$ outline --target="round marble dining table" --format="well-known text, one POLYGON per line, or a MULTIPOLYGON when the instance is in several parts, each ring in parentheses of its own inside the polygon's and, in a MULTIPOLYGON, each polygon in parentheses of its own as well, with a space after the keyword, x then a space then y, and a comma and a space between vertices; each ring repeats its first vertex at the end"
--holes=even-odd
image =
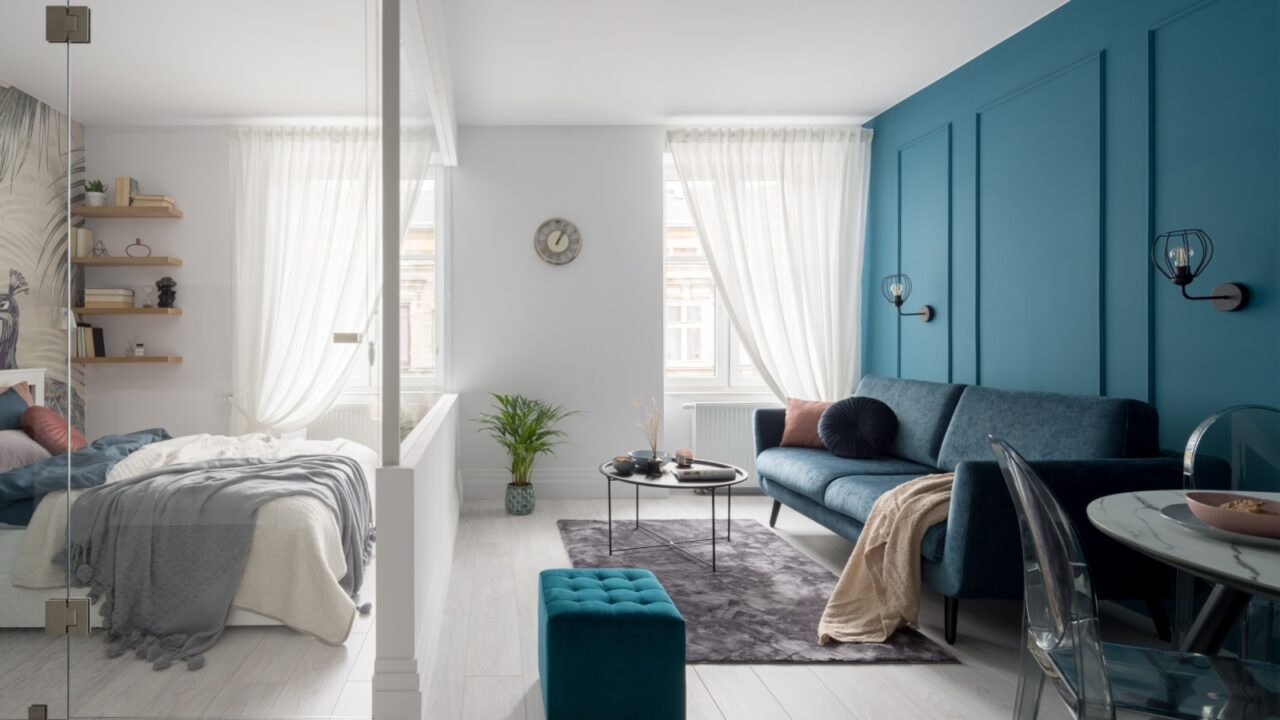
MULTIPOLYGON (((1213 590, 1179 647, 1185 652, 1216 653, 1252 597, 1259 596, 1280 602, 1280 552, 1274 548, 1224 540, 1180 525, 1162 515, 1161 508, 1185 501, 1186 490, 1152 490, 1111 495, 1094 500, 1087 508, 1088 518, 1100 531, 1125 545, 1183 571, 1202 578, 1213 585, 1213 590)), ((1280 493, 1251 492, 1247 495, 1280 501, 1280 493)))

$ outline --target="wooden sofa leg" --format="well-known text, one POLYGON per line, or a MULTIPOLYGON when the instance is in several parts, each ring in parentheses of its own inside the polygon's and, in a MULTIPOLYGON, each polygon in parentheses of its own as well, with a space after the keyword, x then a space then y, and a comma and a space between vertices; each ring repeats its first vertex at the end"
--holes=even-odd
POLYGON ((772 506, 769 522, 769 527, 775 527, 781 506, 781 502, 778 500, 774 500, 772 506))
POLYGON ((956 630, 959 600, 949 596, 944 596, 944 635, 946 643, 950 645, 955 643, 956 639, 956 630))

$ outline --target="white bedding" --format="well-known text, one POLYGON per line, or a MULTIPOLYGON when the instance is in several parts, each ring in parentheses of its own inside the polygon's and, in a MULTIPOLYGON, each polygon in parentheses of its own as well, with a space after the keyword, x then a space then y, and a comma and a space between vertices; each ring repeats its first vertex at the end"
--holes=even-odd
MULTIPOLYGON (((356 614, 356 605, 338 584, 347 571, 337 521, 332 511, 314 497, 290 496, 267 502, 259 509, 252 547, 234 603, 238 607, 267 616, 330 644, 342 644, 347 637, 356 614)), ((261 433, 234 437, 207 435, 181 437, 148 445, 117 463, 106 480, 109 484, 155 468, 216 458, 241 457, 276 459, 305 454, 336 454, 351 458, 361 465, 372 496, 376 454, 372 449, 350 441, 281 440, 261 433)), ((13 586, 26 588, 52 588, 65 586, 64 570, 50 561, 65 545, 67 492, 51 493, 39 503, 25 532, 16 567, 11 568, 13 586)), ((72 491, 72 501, 82 491, 72 491)))

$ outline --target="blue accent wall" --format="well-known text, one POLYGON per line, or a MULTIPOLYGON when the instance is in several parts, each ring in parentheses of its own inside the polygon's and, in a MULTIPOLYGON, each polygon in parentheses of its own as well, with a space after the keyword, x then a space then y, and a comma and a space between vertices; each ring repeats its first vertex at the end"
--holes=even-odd
POLYGON ((864 317, 864 372, 1023 389, 1133 397, 1153 402, 1161 413, 1162 445, 1179 449, 1200 418, 1240 402, 1280 405, 1280 2, 1273 0, 1075 0, 872 120, 874 131, 864 317), (1184 227, 1203 227, 1216 241, 1214 260, 1189 290, 1207 295, 1218 282, 1244 282, 1254 296, 1241 312, 1224 313, 1180 297, 1176 288, 1150 267, 1150 243, 1157 233, 1184 227), (897 317, 879 294, 879 277, 901 270, 915 281, 907 311, 928 303, 937 311, 933 323, 897 317))

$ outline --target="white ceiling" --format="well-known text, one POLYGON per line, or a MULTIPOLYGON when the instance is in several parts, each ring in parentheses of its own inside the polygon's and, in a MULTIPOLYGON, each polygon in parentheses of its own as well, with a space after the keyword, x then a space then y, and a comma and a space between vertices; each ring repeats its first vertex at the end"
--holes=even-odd
MULTIPOLYGON (((629 124, 785 120, 858 120, 875 115, 1061 5, 1066 0, 440 0, 459 124, 629 124)), ((93 0, 93 43, 70 48, 75 117, 89 124, 155 124, 228 121, 249 118, 359 116, 365 112, 365 0, 93 0)), ((0 78, 60 108, 65 104, 66 47, 44 42, 44 4, 38 0, 0 0, 0 78)))
MULTIPOLYGON (((365 108, 365 0, 111 0, 107 2, 87 0, 92 10, 92 43, 71 46, 73 116, 89 124, 155 124, 214 121, 265 116, 359 116, 365 108)), ((0 0, 0 78, 59 108, 65 107, 67 46, 45 43, 44 29, 45 0, 0 0)))
POLYGON ((445 0, 446 31, 459 124, 636 124, 789 118, 860 119, 870 117, 900 101, 1063 4, 1066 0, 445 0))

